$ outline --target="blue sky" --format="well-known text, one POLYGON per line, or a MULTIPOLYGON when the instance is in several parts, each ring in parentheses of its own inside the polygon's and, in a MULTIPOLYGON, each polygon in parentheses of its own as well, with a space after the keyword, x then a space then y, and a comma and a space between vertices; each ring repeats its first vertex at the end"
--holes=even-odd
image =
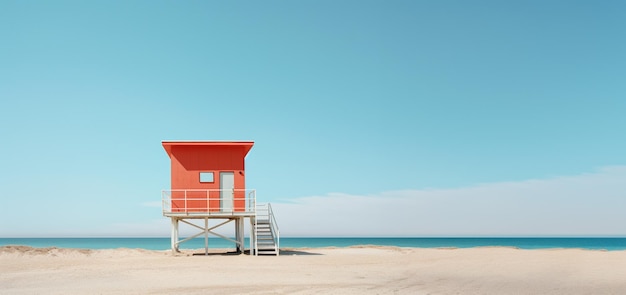
POLYGON ((276 204, 282 229, 289 235, 626 235, 626 230, 612 223, 626 224, 626 218, 614 209, 626 206, 626 138, 626 63, 625 6, 622 1, 153 1, 0 1, 0 180, 2 209, 0 236, 168 235, 170 229, 154 203, 160 201, 160 190, 169 187, 169 159, 159 143, 167 139, 219 139, 254 140, 256 144, 247 158, 247 186, 258 190, 258 199, 276 204), (330 203, 336 203, 329 220, 320 222, 312 212, 324 212, 330 203), (370 230, 355 230, 354 219, 371 218, 370 230), (492 216, 491 220, 471 219, 475 215, 492 216))

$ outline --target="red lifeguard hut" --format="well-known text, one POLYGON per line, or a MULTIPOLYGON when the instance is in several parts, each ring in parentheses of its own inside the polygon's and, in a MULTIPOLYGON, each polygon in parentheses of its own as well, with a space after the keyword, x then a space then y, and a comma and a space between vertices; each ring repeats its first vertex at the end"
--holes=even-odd
POLYGON ((163 215, 170 218, 172 226, 171 237, 171 247, 173 252, 179 252, 179 244, 203 235, 205 239, 205 254, 208 254, 208 238, 209 234, 234 242, 238 253, 245 252, 244 237, 244 221, 247 217, 250 222, 250 253, 255 255, 262 254, 279 254, 279 232, 270 204, 256 204, 256 191, 245 187, 245 158, 255 142, 250 141, 163 141, 162 144, 171 160, 171 190, 162 190, 163 215), (185 223, 202 231, 180 241, 179 237, 179 222, 185 223), (235 223, 235 239, 217 233, 212 230, 231 222, 235 223), (209 219, 222 219, 222 223, 209 227, 209 219), (204 221, 204 227, 192 222, 199 219, 204 221))

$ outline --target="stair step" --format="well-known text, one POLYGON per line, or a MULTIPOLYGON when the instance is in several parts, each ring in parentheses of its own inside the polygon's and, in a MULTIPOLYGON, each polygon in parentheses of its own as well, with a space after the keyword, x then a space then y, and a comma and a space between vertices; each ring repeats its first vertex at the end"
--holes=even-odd
POLYGON ((261 255, 266 255, 264 254, 272 255, 276 255, 277 253, 277 251, 258 251, 258 254, 261 255))

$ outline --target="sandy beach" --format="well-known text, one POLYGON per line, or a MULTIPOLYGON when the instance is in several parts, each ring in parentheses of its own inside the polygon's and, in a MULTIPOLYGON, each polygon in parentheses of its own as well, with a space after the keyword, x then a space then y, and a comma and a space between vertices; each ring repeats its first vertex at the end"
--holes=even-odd
POLYGON ((174 256, 168 251, 152 251, 135 249, 89 250, 0 246, 0 294, 320 294, 583 294, 626 294, 626 251, 598 251, 574 249, 525 250, 508 248, 433 249, 383 247, 371 246, 343 248, 300 249, 284 250, 280 256, 225 255, 215 252, 208 256, 198 256, 189 251, 174 256))

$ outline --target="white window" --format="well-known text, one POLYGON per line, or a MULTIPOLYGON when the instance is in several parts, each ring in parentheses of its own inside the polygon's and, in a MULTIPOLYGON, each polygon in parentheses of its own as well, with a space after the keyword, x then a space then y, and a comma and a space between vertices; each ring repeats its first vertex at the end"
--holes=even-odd
POLYGON ((200 182, 207 183, 207 182, 210 183, 214 182, 214 173, 212 172, 200 172, 200 182))

